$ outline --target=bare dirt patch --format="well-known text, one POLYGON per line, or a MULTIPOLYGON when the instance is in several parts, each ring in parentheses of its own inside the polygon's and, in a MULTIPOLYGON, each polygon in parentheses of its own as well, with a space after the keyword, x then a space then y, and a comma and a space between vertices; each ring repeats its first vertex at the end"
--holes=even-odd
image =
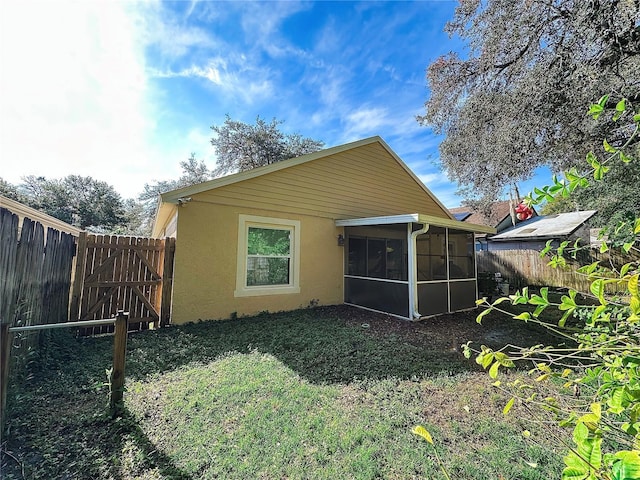
POLYGON ((336 310, 336 315, 350 325, 356 325, 376 336, 396 336, 413 345, 443 351, 461 351, 461 345, 469 341, 479 346, 483 344, 496 349, 509 344, 519 346, 530 346, 538 344, 556 345, 561 339, 540 326, 513 319, 503 314, 495 312, 483 318, 481 325, 475 321, 479 311, 477 309, 432 317, 413 322, 403 320, 387 315, 347 306, 331 307, 336 310))

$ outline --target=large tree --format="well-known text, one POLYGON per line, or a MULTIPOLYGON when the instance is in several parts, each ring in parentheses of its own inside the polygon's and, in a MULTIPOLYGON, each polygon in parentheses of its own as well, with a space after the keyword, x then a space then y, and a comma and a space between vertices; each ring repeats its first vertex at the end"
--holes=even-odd
POLYGON ((146 184, 142 193, 138 198, 142 203, 147 221, 141 228, 145 231, 150 231, 151 223, 157 204, 158 195, 164 192, 204 182, 221 175, 243 171, 317 151, 324 146, 323 142, 303 137, 298 134, 284 134, 278 127, 283 123, 274 118, 269 124, 258 116, 254 125, 247 124, 232 119, 227 115, 225 121, 222 125, 210 127, 216 134, 211 140, 217 157, 215 170, 209 170, 205 163, 196 159, 194 152, 187 161, 179 162, 182 172, 180 177, 174 180, 158 181, 146 184))
POLYGON ((123 200, 111 185, 88 176, 70 175, 60 179, 48 179, 44 177, 31 175, 22 178, 23 182, 14 189, 20 194, 18 199, 35 208, 66 222, 84 229, 95 229, 101 231, 110 231, 117 226, 123 223, 124 207, 123 200))
POLYGON ((605 93, 610 93, 612 99, 624 93, 632 104, 640 104, 640 0, 461 0, 453 18, 446 28, 451 35, 459 35, 469 46, 464 56, 453 52, 439 58, 428 67, 427 78, 431 93, 425 105, 427 113, 418 120, 445 137, 440 147, 440 159, 449 177, 459 183, 468 196, 497 198, 505 186, 530 177, 537 167, 547 165, 557 172, 581 163, 588 151, 602 149, 603 136, 614 144, 619 136, 618 126, 603 116, 598 123, 588 122, 584 108, 605 93))
POLYGON ((140 224, 138 229, 150 235, 151 229, 151 224, 157 206, 158 196, 162 193, 184 187, 204 182, 213 178, 213 173, 202 160, 198 161, 195 156, 195 153, 191 153, 191 156, 185 161, 180 161, 180 166, 182 171, 179 178, 172 180, 155 181, 144 185, 143 191, 137 199, 141 202, 143 219, 138 222, 140 224))
POLYGON ((317 151, 323 148, 324 142, 305 137, 298 134, 284 134, 278 127, 283 123, 274 118, 269 124, 258 116, 254 125, 247 124, 239 121, 233 120, 227 115, 223 125, 210 127, 216 134, 211 140, 217 156, 217 166, 215 170, 216 175, 248 170, 317 151))
POLYGON ((640 154, 627 163, 617 162, 610 163, 610 170, 606 175, 606 182, 598 182, 590 181, 590 185, 586 188, 577 190, 570 196, 565 198, 559 198, 555 201, 544 205, 541 209, 541 213, 545 215, 578 210, 597 210, 597 215, 592 219, 591 223, 600 227, 607 226, 615 228, 618 223, 623 221, 632 222, 636 218, 640 217, 640 154))
POLYGON ((0 177, 0 195, 13 200, 25 203, 25 197, 20 192, 17 186, 12 184, 0 177))

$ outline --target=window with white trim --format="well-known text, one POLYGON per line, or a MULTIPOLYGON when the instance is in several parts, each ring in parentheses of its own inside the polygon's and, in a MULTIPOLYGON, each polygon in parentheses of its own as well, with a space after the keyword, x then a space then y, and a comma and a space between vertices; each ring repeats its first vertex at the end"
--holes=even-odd
POLYGON ((238 264, 236 288, 235 296, 268 295, 272 294, 299 293, 299 261, 300 221, 246 215, 239 215, 238 253, 238 264))

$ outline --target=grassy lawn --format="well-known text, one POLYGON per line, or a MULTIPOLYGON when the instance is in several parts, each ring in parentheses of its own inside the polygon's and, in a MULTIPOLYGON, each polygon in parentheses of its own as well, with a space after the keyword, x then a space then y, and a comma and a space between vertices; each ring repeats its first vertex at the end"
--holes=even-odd
POLYGON ((501 412, 506 399, 492 389, 490 379, 460 353, 458 346, 468 340, 498 346, 508 340, 532 344, 550 340, 533 327, 498 318, 487 318, 482 327, 474 323, 474 313, 445 316, 419 323, 411 323, 345 307, 329 307, 219 322, 207 322, 130 335, 127 355, 127 388, 123 413, 113 421, 106 411, 108 389, 103 385, 111 361, 112 337, 76 339, 58 332, 45 342, 31 368, 13 377, 9 398, 9 416, 3 438, 2 473, 4 478, 225 479, 443 478, 431 446, 411 433, 412 426, 422 424, 432 432, 439 453, 452 479, 558 479, 563 460, 546 441, 545 433, 533 431, 530 439, 524 439, 516 407, 506 419, 501 412))

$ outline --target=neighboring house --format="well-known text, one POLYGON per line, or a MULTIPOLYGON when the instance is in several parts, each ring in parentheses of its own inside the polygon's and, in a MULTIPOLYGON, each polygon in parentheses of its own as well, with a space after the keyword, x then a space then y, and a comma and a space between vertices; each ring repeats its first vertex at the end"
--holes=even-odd
MULTIPOLYGON (((465 206, 452 208, 448 209, 457 220, 473 224, 489 226, 495 228, 496 232, 499 233, 509 228, 514 226, 514 218, 516 226, 521 222, 512 215, 511 208, 511 201, 497 201, 492 203, 489 207, 487 212, 477 211, 465 206)), ((482 234, 476 235, 476 250, 487 250, 487 238, 491 235, 482 234)), ((538 215, 534 208, 533 210, 534 219, 538 215)))
MULTIPOLYGON (((534 217, 486 239, 486 249, 477 253, 477 267, 481 279, 492 278, 499 272, 502 280, 513 288, 520 288, 526 286, 547 286, 576 288, 581 291, 588 291, 588 283, 583 275, 576 276, 573 271, 553 268, 549 265, 549 258, 540 257, 540 253, 545 247, 548 241, 552 240, 552 245, 557 246, 563 241, 574 241, 580 238, 583 245, 590 245, 590 231, 586 223, 597 211, 582 211, 534 217)), ((485 291, 487 295, 492 291, 485 291)))
POLYGON ((5 208, 19 217, 19 228, 20 230, 25 217, 42 224, 45 229, 51 228, 73 235, 74 237, 78 237, 81 229, 67 223, 43 212, 6 197, 0 195, 0 208, 5 208))
POLYGON ((363 140, 161 194, 153 229, 154 237, 176 236, 172 307, 172 322, 177 324, 202 319, 220 319, 266 311, 286 311, 314 305, 349 304, 409 319, 475 307, 477 292, 474 241, 474 232, 493 233, 493 228, 456 221, 446 209, 379 136, 363 140))
POLYGON ((584 244, 591 244, 591 232, 586 222, 596 213, 595 209, 590 211, 580 211, 534 217, 488 238, 488 251, 507 250, 540 250, 544 248, 548 240, 554 240, 557 245, 562 241, 567 240, 574 241, 580 238, 584 244))

